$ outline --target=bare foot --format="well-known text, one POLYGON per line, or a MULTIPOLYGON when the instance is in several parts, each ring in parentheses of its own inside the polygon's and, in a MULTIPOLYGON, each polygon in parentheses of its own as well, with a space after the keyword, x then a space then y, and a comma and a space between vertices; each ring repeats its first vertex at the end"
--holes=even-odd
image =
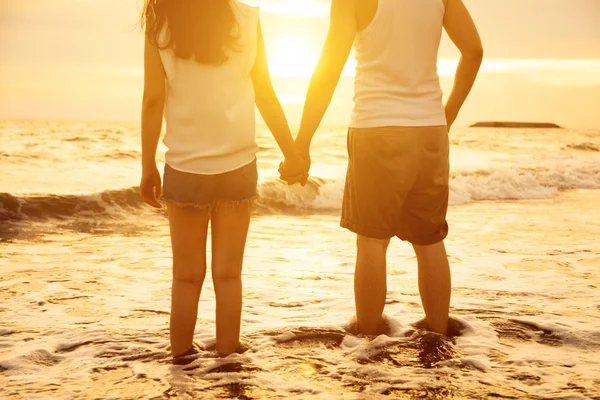
MULTIPOLYGON (((448 324, 447 337, 454 337, 461 336, 466 328, 464 324, 455 318, 449 317, 448 324)), ((425 318, 424 318, 412 324, 415 329, 424 330, 429 330, 427 322, 425 318)))
POLYGON ((379 326, 375 335, 364 335, 359 331, 356 316, 353 316, 352 318, 344 327, 345 330, 353 335, 370 336, 389 335, 391 331, 391 326, 390 321, 387 315, 383 314, 380 322, 379 326))

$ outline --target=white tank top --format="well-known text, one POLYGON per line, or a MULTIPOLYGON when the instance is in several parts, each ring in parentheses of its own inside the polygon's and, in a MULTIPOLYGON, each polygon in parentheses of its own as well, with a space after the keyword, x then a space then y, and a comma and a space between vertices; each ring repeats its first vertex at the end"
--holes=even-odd
POLYGON ((355 82, 354 109, 352 114, 351 127, 358 128, 366 128, 392 126, 433 126, 446 125, 445 113, 442 101, 442 92, 437 71, 437 61, 445 11, 443 0, 379 0, 376 15, 368 27, 358 34, 355 43, 355 50, 357 62, 355 82))
MULTIPOLYGON (((167 147, 166 162, 174 169, 191 173, 211 175, 232 171, 252 162, 259 147, 255 144, 255 94, 250 74, 256 59, 258 32, 258 9, 233 0, 231 2, 235 14, 238 27, 236 31, 239 37, 235 51, 230 51, 228 61, 221 65, 202 65, 193 60, 185 60, 176 57, 173 51, 169 49, 161 50, 160 54, 167 78, 167 95, 165 112, 166 124, 166 132, 164 142, 167 147)), ((161 40, 165 39, 166 30, 161 40)))

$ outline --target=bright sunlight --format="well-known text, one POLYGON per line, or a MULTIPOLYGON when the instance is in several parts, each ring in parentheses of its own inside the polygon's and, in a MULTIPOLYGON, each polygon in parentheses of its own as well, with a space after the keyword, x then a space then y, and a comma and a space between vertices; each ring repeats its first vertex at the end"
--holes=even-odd
MULTIPOLYGON (((275 76, 281 77, 306 78, 311 76, 318 62, 320 54, 320 48, 311 45, 307 37, 299 34, 291 33, 280 35, 271 42, 267 44, 270 72, 275 76)), ((351 55, 343 72, 343 76, 353 76, 355 72, 356 63, 355 59, 351 55)))
POLYGON ((292 34, 286 34, 275 39, 272 47, 268 48, 270 69, 273 75, 284 77, 310 77, 318 61, 319 55, 307 42, 306 38, 300 35, 292 34))

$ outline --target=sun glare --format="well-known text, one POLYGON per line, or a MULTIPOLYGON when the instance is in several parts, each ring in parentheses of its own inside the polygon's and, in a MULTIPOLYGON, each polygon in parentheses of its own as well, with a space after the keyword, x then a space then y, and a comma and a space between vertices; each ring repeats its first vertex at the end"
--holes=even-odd
POLYGON ((288 34, 278 37, 273 45, 272 49, 268 49, 270 61, 270 68, 272 73, 277 76, 290 77, 307 77, 311 75, 318 61, 319 55, 311 49, 305 38, 299 35, 288 34))
MULTIPOLYGON (((319 50, 310 45, 307 37, 297 34, 284 34, 275 39, 273 43, 267 43, 267 50, 269 57, 269 65, 271 73, 275 76, 284 77, 295 77, 306 78, 311 76, 319 60, 319 50)), ((343 76, 353 76, 355 72, 356 62, 352 55, 348 60, 343 72, 343 76)))
POLYGON ((291 0, 275 2, 257 0, 255 1, 248 1, 248 3, 255 6, 259 6, 262 11, 272 14, 277 14, 292 15, 298 17, 321 17, 329 15, 329 5, 325 2, 317 0, 307 0, 297 1, 291 0))

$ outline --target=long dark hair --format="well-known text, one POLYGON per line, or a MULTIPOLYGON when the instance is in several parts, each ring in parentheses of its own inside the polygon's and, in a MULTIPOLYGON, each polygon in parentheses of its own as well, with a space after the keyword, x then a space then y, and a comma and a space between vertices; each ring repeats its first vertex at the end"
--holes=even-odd
POLYGON ((141 22, 149 41, 161 49, 171 48, 177 57, 184 59, 192 59, 202 64, 221 64, 228 60, 228 51, 236 50, 237 38, 235 30, 237 23, 230 0, 146 0, 141 22), (159 40, 160 35, 166 24, 168 30, 166 40, 159 40))

